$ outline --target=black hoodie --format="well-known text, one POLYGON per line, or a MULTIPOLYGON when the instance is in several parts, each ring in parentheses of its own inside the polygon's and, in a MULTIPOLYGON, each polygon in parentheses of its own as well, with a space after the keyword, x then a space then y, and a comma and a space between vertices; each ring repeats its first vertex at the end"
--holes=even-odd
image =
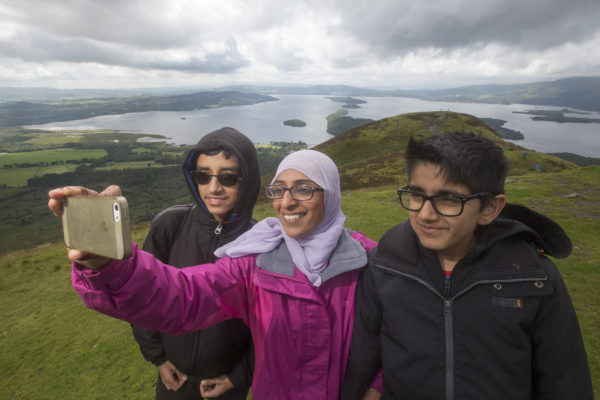
POLYGON ((369 266, 361 278, 357 296, 357 309, 349 364, 342 392, 343 400, 360 398, 377 368, 383 367, 384 399, 441 400, 467 399, 504 400, 570 399, 589 400, 593 399, 591 381, 585 351, 574 309, 559 272, 543 253, 565 258, 571 250, 571 243, 561 227, 542 215, 521 206, 508 205, 503 214, 490 225, 479 228, 477 245, 456 265, 449 280, 445 278, 435 252, 421 246, 408 221, 392 228, 384 235, 370 257, 369 266))
MULTIPOLYGON (((223 128, 204 136, 186 156, 183 166, 184 179, 196 204, 172 206, 164 210, 154 218, 143 248, 165 263, 178 267, 186 267, 215 261, 214 251, 219 247, 233 240, 253 226, 252 211, 260 189, 260 180, 256 150, 252 142, 234 128, 223 128), (239 164, 241 176, 237 200, 231 217, 221 224, 207 211, 189 172, 195 169, 198 156, 202 150, 212 150, 221 147, 227 148, 239 164)), ((253 358, 250 331, 240 319, 233 319, 194 333, 176 336, 151 331, 133 326, 134 335, 146 360, 158 366, 168 360, 188 376, 188 384, 197 387, 201 379, 227 375, 236 387, 221 399, 245 399, 252 378, 253 358)), ((172 392, 168 393, 163 390, 161 396, 172 399, 183 398, 172 392)))

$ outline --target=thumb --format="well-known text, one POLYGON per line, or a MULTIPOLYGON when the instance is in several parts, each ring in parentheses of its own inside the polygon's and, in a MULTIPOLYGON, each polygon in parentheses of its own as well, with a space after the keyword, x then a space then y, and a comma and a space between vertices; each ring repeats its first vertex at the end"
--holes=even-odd
POLYGON ((173 372, 177 377, 178 381, 185 382, 187 379, 187 375, 175 368, 173 372))
POLYGON ((202 379, 201 381, 201 385, 213 385, 218 383, 218 380, 213 378, 208 378, 210 379, 202 379))

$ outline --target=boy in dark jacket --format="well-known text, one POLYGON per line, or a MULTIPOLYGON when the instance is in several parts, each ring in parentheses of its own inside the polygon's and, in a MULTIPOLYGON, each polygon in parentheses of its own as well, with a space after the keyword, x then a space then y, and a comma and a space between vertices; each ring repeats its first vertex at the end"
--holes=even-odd
POLYGON ((585 400, 593 398, 590 374, 577 319, 567 290, 556 267, 543 253, 564 258, 570 253, 571 243, 561 228, 551 220, 524 207, 507 204, 503 186, 508 167, 502 150, 490 140, 476 135, 455 133, 433 136, 422 141, 411 140, 406 151, 408 185, 398 191, 402 206, 409 211, 409 220, 390 229, 382 238, 370 258, 370 268, 364 272, 358 289, 357 308, 349 365, 343 389, 343 399, 360 399, 377 368, 383 369, 383 399, 433 400, 474 399, 496 400, 572 399, 585 400))
MULTIPOLYGON (((164 210, 154 218, 143 248, 164 262, 181 268, 215 261, 214 250, 234 240, 253 225, 252 212, 260 187, 260 178, 256 151, 252 142, 244 135, 232 128, 223 128, 204 136, 187 155, 183 167, 185 181, 196 203, 172 206, 164 210)), ((245 400, 251 383, 253 366, 253 348, 249 328, 239 319, 233 319, 194 333, 176 336, 132 326, 134 335, 144 357, 159 368, 156 392, 156 400, 181 400, 209 398, 245 400)))

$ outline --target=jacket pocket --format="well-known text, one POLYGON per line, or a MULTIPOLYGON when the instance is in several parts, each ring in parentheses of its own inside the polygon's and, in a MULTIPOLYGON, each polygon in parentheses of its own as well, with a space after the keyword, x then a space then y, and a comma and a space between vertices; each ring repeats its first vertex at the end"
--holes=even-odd
POLYGON ((490 284, 487 291, 490 297, 491 306, 496 309, 509 311, 512 310, 520 310, 528 308, 534 305, 536 308, 540 298, 546 296, 550 296, 554 291, 552 286, 549 280, 537 280, 522 282, 498 282, 490 284))

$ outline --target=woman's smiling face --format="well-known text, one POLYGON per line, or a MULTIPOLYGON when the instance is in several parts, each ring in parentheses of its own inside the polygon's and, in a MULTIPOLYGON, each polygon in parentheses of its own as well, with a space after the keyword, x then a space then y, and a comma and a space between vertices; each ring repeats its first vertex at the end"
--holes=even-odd
MULTIPOLYGON (((285 191, 282 199, 273 200, 273 207, 282 226, 286 234, 290 237, 303 237, 309 235, 321 222, 325 215, 324 191, 314 191, 311 200, 302 201, 294 200, 289 190, 285 191)), ((299 185, 307 185, 315 187, 319 187, 315 182, 299 171, 292 169, 283 170, 273 183, 287 187, 293 187, 299 185)))

